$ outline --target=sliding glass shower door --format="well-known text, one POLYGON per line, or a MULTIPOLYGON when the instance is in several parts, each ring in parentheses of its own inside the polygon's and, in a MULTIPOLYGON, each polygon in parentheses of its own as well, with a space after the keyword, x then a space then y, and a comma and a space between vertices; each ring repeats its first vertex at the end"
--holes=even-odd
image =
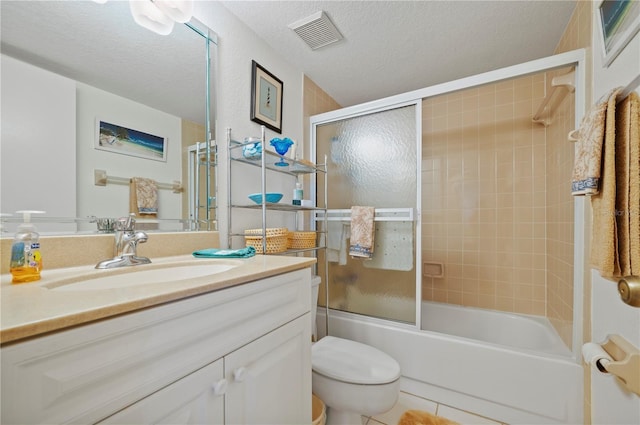
MULTIPOLYGON (((327 249, 320 254, 321 265, 325 255, 328 263, 327 276, 322 276, 324 282, 328 282, 329 308, 391 320, 414 323, 416 316, 416 228, 414 219, 418 193, 418 119, 419 105, 411 104, 378 112, 316 124, 315 129, 316 158, 327 157, 328 198, 327 249), (374 253, 372 259, 353 258, 348 255, 350 236, 350 210, 351 206, 371 206, 376 208, 374 253)), ((327 299, 325 285, 321 286, 320 305, 325 305, 327 299)), ((319 176, 317 187, 324 187, 323 176, 319 176)))

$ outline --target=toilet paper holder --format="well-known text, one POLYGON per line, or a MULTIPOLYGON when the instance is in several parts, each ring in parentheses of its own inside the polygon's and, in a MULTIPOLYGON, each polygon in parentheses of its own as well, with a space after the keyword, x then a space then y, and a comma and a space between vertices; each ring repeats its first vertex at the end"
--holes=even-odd
POLYGON ((609 373, 613 375, 627 387, 631 391, 640 396, 640 350, 620 335, 613 335, 608 335, 604 343, 600 344, 606 353, 611 357, 611 361, 600 362, 600 365, 609 373))

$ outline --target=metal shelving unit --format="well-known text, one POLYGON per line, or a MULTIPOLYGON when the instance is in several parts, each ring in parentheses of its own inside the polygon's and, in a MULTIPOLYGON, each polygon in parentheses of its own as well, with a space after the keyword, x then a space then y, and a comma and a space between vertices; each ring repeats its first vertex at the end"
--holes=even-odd
MULTIPOLYGON (((321 229, 317 229, 317 224, 323 222, 316 219, 319 214, 326 217, 326 208, 308 207, 279 203, 272 203, 266 202, 267 184, 267 174, 272 172, 291 176, 296 178, 301 175, 312 175, 320 173, 327 174, 327 162, 326 157, 324 163, 311 165, 308 162, 287 158, 288 166, 280 166, 274 165, 281 160, 281 156, 274 152, 265 149, 266 145, 265 130, 264 125, 261 129, 260 141, 262 148, 262 153, 251 158, 246 158, 243 154, 243 147, 256 142, 242 142, 234 140, 231 136, 231 129, 227 128, 228 164, 227 168, 228 208, 228 247, 232 246, 233 238, 246 236, 242 233, 233 231, 233 209, 261 210, 262 214, 261 220, 263 252, 267 251, 266 227, 267 215, 273 213, 310 213, 309 226, 320 235, 324 233, 325 237, 316 239, 326 241, 327 224, 325 219, 321 229), (238 203, 233 201, 232 188, 232 174, 231 169, 233 164, 259 167, 261 171, 261 181, 260 192, 262 196, 262 204, 238 203)), ((312 252, 326 248, 318 244, 314 247, 303 249, 290 249, 285 252, 278 253, 278 255, 285 255, 312 252)), ((327 180, 325 177, 324 182, 324 205, 327 205, 327 180)), ((298 221, 296 215, 296 228, 298 221)))

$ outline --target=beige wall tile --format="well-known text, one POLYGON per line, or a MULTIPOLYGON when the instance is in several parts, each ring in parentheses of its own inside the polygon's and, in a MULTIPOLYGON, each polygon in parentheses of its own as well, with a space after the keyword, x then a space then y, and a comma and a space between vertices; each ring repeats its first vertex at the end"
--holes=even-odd
MULTIPOLYGON (((443 193, 445 202, 439 205, 428 200, 428 210, 435 213, 423 218, 426 226, 438 217, 446 225, 426 227, 435 233, 434 227, 446 228, 446 234, 425 234, 435 249, 444 253, 446 272, 439 286, 439 298, 464 305, 471 305, 530 314, 550 314, 558 323, 566 321, 571 311, 567 298, 572 296, 572 289, 560 280, 565 276, 571 279, 571 274, 555 269, 572 268, 571 260, 566 253, 572 253, 572 235, 563 229, 571 224, 572 200, 566 186, 572 159, 571 145, 559 139, 569 131, 564 121, 546 129, 539 124, 532 123, 531 118, 545 93, 546 84, 551 77, 542 73, 423 101, 425 110, 431 111, 425 117, 423 146, 438 145, 445 139, 444 161, 439 162, 444 178, 437 183, 429 175, 423 174, 423 186, 431 193, 443 193), (546 282, 553 275, 554 289, 546 290, 546 282)), ((563 103, 560 113, 564 120, 572 119, 573 104, 569 101, 563 103)), ((435 160, 435 151, 424 149, 424 158, 435 160)), ((429 192, 424 192, 423 199, 429 199, 429 192)))

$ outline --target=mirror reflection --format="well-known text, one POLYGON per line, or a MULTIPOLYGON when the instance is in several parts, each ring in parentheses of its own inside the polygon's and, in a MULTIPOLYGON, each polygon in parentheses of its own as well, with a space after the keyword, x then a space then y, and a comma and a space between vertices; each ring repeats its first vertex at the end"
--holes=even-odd
POLYGON ((3 231, 10 232, 15 218, 3 216, 19 210, 44 210, 47 218, 39 218, 38 229, 42 232, 98 231, 95 218, 120 217, 136 211, 146 230, 181 230, 214 229, 216 204, 215 165, 215 144, 207 149, 207 135, 213 134, 213 89, 207 94, 207 89, 215 86, 211 70, 216 54, 216 37, 208 28, 193 19, 186 24, 176 24, 168 36, 159 35, 135 24, 126 1, 93 2, 1 1, 2 97, 1 213, 5 222, 3 231), (155 212, 146 216, 141 210, 140 198, 150 200, 129 182, 135 177, 152 181, 157 189, 155 212))

